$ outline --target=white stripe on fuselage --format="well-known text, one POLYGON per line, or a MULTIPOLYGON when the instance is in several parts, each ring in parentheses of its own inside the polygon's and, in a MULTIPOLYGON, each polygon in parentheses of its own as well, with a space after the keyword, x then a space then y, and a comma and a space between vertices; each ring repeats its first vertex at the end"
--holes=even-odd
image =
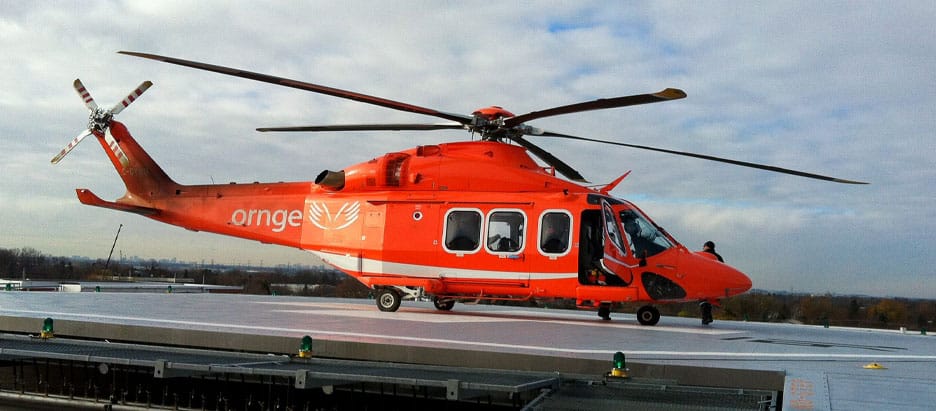
POLYGON ((579 273, 571 272, 545 272, 533 273, 510 271, 480 270, 390 262, 379 260, 361 258, 348 254, 337 254, 310 250, 310 252, 321 258, 325 262, 341 270, 373 274, 396 275, 411 277, 436 279, 443 278, 508 280, 515 280, 528 274, 530 280, 552 280, 577 278, 579 273))

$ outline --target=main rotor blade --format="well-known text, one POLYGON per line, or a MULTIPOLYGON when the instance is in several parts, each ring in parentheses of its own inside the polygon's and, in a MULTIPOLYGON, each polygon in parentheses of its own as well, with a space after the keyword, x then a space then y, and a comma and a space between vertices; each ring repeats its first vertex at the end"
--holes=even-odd
POLYGON ((417 131, 449 129, 465 129, 464 125, 457 123, 449 123, 445 124, 360 124, 338 125, 306 126, 278 127, 271 127, 257 128, 256 130, 262 132, 316 132, 339 131, 417 131))
POLYGON ((588 183, 588 181, 578 172, 570 166, 550 153, 538 146, 519 136, 515 137, 512 137, 511 140, 516 142, 548 164, 552 166, 561 174, 571 180, 582 183, 588 183))
POLYGON ((515 126, 534 119, 578 112, 636 105, 647 104, 685 98, 686 93, 678 89, 668 88, 656 93, 635 95, 600 99, 542 110, 516 116, 505 120, 505 125, 509 127, 515 126))
POLYGON ((550 137, 556 137, 607 144, 660 152, 720 162, 747 167, 821 180, 847 184, 870 184, 865 182, 843 179, 773 166, 717 157, 701 154, 671 150, 647 146, 601 140, 575 136, 547 131, 545 131, 539 136, 550 137))
POLYGON ((221 66, 169 57, 152 54, 126 51, 119 51, 118 53, 128 55, 219 73, 309 91, 357 101, 380 106, 397 110, 438 117, 463 124, 470 124, 473 117, 443 112, 428 108, 340 89, 269 75, 221 66))

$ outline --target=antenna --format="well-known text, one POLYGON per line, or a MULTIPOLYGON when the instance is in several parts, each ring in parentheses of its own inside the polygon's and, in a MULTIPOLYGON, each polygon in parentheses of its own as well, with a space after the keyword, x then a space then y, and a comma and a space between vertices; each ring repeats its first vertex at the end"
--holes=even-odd
POLYGON ((121 230, 122 228, 122 224, 120 224, 116 233, 113 244, 108 257, 105 264, 104 269, 106 270, 108 267, 115 247, 121 230))

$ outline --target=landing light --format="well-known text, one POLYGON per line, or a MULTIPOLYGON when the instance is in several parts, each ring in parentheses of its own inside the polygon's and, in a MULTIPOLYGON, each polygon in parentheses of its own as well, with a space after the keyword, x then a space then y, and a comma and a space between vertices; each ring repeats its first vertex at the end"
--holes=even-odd
POLYGON ((308 358, 312 356, 312 338, 308 335, 304 335, 301 340, 298 356, 301 358, 308 358))
POLYGON ((47 318, 43 321, 43 325, 40 334, 40 338, 44 339, 48 339, 54 337, 54 326, 52 318, 47 318))

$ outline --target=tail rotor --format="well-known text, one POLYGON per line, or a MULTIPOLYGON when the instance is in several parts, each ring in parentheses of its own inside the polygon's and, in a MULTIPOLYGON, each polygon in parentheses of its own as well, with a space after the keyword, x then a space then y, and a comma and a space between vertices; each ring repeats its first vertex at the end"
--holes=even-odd
POLYGON ((73 83, 74 88, 79 95, 90 112, 88 127, 64 147, 51 161, 52 164, 56 164, 60 161, 86 137, 93 134, 98 133, 102 134, 106 131, 114 117, 142 95, 148 88, 152 86, 152 82, 145 81, 132 91, 121 101, 116 104, 109 110, 104 110, 97 105, 90 93, 84 86, 78 78, 73 83))

